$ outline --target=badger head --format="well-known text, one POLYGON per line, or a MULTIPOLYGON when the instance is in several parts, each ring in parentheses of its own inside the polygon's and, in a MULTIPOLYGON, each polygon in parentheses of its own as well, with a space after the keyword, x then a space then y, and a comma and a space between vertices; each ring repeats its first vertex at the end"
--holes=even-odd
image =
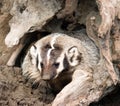
POLYGON ((36 44, 31 47, 23 63, 23 73, 25 76, 25 74, 29 75, 30 78, 33 78, 41 80, 51 80, 56 78, 62 73, 68 74, 73 71, 76 66, 80 64, 81 58, 81 54, 76 45, 72 45, 71 42, 69 42, 70 37, 67 37, 67 35, 59 34, 53 34, 55 35, 50 35, 44 38, 43 38, 36 43, 36 44), (24 68, 25 67, 27 66, 28 64, 28 68, 24 68), (29 59, 29 62, 24 62, 27 61, 28 61, 29 59), (69 40, 68 41, 68 42, 65 41, 69 40), (24 64, 25 63, 27 64, 24 64))

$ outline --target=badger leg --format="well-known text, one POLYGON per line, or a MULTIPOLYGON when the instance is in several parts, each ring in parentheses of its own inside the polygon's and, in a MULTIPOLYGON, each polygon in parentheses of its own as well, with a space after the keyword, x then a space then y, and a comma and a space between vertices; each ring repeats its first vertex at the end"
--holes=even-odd
POLYGON ((91 102, 87 101, 86 102, 86 97, 87 99, 90 94, 90 91, 92 87, 92 76, 88 74, 88 73, 83 70, 80 70, 80 73, 79 71, 73 76, 73 80, 70 82, 72 83, 70 83, 63 88, 62 91, 58 94, 53 102, 53 105, 51 106, 75 106, 79 105, 82 106, 86 106, 91 102))

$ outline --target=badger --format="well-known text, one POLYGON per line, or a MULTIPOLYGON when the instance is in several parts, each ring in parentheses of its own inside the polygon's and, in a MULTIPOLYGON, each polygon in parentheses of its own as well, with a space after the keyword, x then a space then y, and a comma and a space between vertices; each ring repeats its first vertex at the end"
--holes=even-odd
POLYGON ((113 83, 109 76, 109 75, 104 64, 104 61, 100 61, 100 57, 98 48, 95 45, 88 37, 86 34, 80 32, 77 32, 69 34, 58 33, 54 33, 42 38, 32 45, 25 57, 22 66, 22 71, 23 75, 29 77, 29 79, 34 79, 34 81, 38 82, 42 80, 47 81, 53 89, 55 89, 58 93, 55 98, 52 104, 52 106, 74 106, 78 105, 83 106, 88 106, 91 102, 96 101, 97 101, 106 94, 110 90, 113 83), (109 90, 107 89, 110 88, 109 90))

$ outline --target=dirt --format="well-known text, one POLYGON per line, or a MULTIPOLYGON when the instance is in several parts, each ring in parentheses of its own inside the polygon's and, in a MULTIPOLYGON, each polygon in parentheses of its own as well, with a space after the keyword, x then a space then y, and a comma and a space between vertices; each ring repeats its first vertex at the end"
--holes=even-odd
POLYGON ((36 87, 35 83, 34 85, 30 83, 30 80, 29 82, 25 79, 24 78, 21 74, 21 69, 16 67, 12 68, 13 67, 1 66, 0 67, 0 106, 50 106, 51 102, 54 98, 54 96, 51 91, 51 90, 45 87, 46 83, 44 82, 42 82, 42 88, 40 83, 40 85, 36 87))

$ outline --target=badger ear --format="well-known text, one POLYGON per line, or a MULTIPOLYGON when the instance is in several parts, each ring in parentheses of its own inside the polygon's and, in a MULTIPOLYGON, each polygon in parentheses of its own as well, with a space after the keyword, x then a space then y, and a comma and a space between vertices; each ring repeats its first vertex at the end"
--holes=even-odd
POLYGON ((79 52, 77 47, 75 46, 74 46, 70 48, 67 53, 68 59, 68 61, 71 66, 75 66, 79 64, 81 60, 81 53, 79 52))
POLYGON ((34 45, 30 48, 29 53, 29 54, 32 64, 36 65, 37 52, 37 47, 34 45))

